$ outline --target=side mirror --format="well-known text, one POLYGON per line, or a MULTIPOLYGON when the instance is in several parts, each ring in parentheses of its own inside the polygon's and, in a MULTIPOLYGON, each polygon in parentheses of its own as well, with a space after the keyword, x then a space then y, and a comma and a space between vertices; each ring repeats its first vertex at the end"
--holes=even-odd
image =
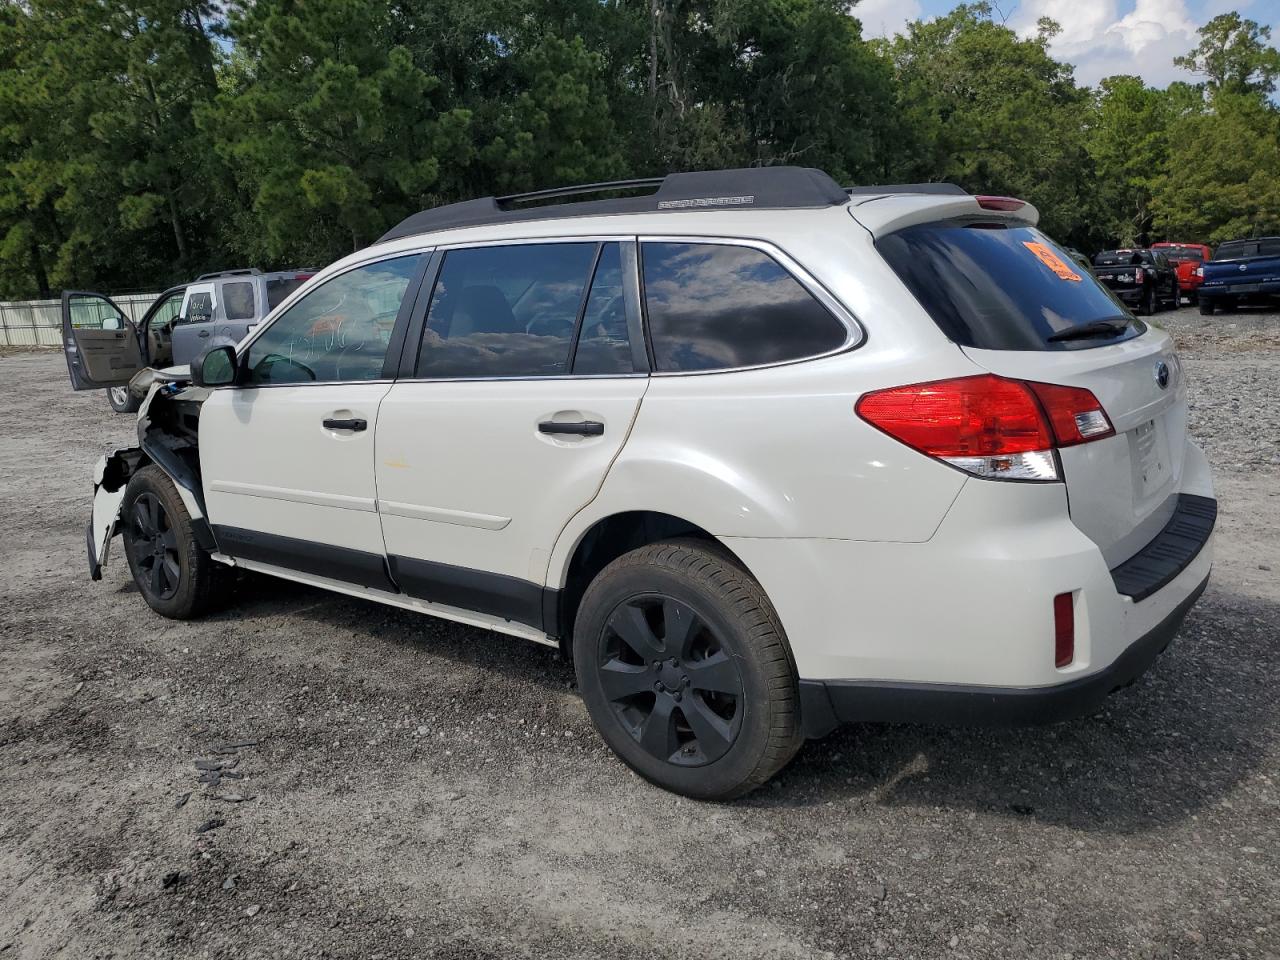
POLYGON ((225 386, 234 384, 237 378, 238 362, 234 347, 227 345, 218 345, 209 348, 197 357, 191 366, 192 381, 196 386, 207 387, 225 386))

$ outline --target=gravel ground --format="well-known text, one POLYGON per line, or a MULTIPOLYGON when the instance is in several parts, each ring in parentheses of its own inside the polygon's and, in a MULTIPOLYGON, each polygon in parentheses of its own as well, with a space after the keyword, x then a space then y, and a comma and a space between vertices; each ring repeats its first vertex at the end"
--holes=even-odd
POLYGON ((1201 316, 1188 308, 1158 319, 1178 337, 1193 388, 1193 428, 1214 461, 1221 500, 1217 563, 1210 589, 1153 671, 1091 719, 1038 729, 971 731, 863 724, 809 745, 770 786, 730 806, 683 801, 635 779, 597 740, 573 687, 572 669, 551 650, 280 582, 250 579, 230 608, 200 623, 173 623, 149 614, 119 562, 95 585, 87 579, 83 541, 92 463, 103 450, 130 438, 130 419, 112 415, 101 395, 71 394, 59 354, 0 356, 0 666, 0 957, 682 957, 1280 957, 1280 708, 1276 690, 1280 620, 1280 315, 1201 316), (201 782, 197 759, 228 764, 201 782))

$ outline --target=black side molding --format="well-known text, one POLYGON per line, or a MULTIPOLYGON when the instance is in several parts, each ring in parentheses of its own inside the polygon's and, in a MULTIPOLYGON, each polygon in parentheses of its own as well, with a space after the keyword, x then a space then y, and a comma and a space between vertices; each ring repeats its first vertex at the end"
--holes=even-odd
POLYGON ((259 562, 394 593, 399 591, 388 572, 382 555, 266 533, 214 524, 213 532, 222 552, 234 558, 259 562))
POLYGON ((1138 603, 1163 588, 1194 560, 1212 533, 1216 522, 1217 504, 1215 499, 1180 493, 1174 513, 1159 534, 1135 555, 1111 570, 1112 577, 1118 592, 1138 603))
POLYGON ((1189 611, 1207 586, 1208 576, 1166 618, 1124 650, 1111 665, 1085 677, 1046 687, 1000 687, 879 681, 801 680, 799 686, 802 725, 806 737, 817 738, 827 735, 841 723, 864 722, 895 722, 936 724, 952 726, 992 726, 1041 724, 1082 717, 1094 712, 1111 693, 1130 684, 1143 674, 1171 642, 1189 611))
POLYGON ((407 596, 489 615, 544 629, 544 589, 541 585, 515 577, 430 561, 393 555, 388 558, 392 577, 407 596))

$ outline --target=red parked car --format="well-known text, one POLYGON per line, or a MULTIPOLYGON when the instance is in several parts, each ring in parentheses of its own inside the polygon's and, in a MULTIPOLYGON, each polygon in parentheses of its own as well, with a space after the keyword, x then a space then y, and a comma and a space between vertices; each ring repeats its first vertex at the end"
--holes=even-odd
POLYGON ((1177 273, 1180 293, 1194 304, 1198 298, 1198 290, 1204 278, 1196 272, 1203 262, 1211 259, 1212 253, 1211 248, 1206 245, 1174 242, 1159 242, 1151 245, 1152 249, 1159 250, 1174 264, 1177 273))

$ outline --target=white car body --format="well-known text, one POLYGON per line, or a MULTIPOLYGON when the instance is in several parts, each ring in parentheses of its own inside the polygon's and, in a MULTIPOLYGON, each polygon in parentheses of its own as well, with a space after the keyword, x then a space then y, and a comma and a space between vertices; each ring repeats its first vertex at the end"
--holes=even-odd
MULTIPOLYGON (((781 618, 800 683, 806 731, 818 735, 842 719, 930 719, 988 720, 987 712, 1032 719, 1080 712, 1143 668, 1164 646, 1209 576, 1211 537, 1170 580, 1139 601, 1120 592, 1113 571, 1159 537, 1184 496, 1214 498, 1207 460, 1186 432, 1187 390, 1168 335, 1154 328, 1121 343, 1062 351, 984 350, 960 346, 948 337, 876 249, 877 239, 912 224, 990 214, 974 197, 887 191, 816 209, 703 209, 532 219, 437 230, 382 242, 328 266, 288 298, 236 348, 242 356, 293 304, 356 266, 410 254, 539 241, 617 241, 626 246, 660 239, 746 245, 767 252, 848 328, 844 344, 815 358, 726 371, 448 379, 393 376, 357 381, 210 389, 199 413, 199 499, 185 487, 188 510, 206 520, 224 562, 545 643, 562 644, 572 623, 533 614, 566 594, 584 537, 611 518, 639 512, 674 518, 715 538, 759 581, 781 618), (986 374, 1089 389, 1110 416, 1115 435, 1057 451, 1064 480, 1021 483, 979 478, 917 451, 860 418, 854 407, 870 391, 986 374), (393 576, 434 586, 413 593, 383 584, 273 561, 262 537, 275 548, 353 551, 388 563, 393 576), (1074 599, 1075 648, 1069 665, 1054 665, 1055 597, 1065 592, 1074 599), (545 420, 604 423, 603 435, 567 438, 538 432, 545 420), (321 428, 325 417, 368 421, 362 432, 321 428), (1174 371, 1163 386, 1151 372, 1160 363, 1174 371), (1040 711, 1035 693, 1065 701, 1040 711), (485 602, 470 603, 477 582, 485 602)), ((120 496, 99 489, 90 553, 104 559, 120 496)), ((994 217, 1034 225, 1035 209, 1024 205, 994 217)))

